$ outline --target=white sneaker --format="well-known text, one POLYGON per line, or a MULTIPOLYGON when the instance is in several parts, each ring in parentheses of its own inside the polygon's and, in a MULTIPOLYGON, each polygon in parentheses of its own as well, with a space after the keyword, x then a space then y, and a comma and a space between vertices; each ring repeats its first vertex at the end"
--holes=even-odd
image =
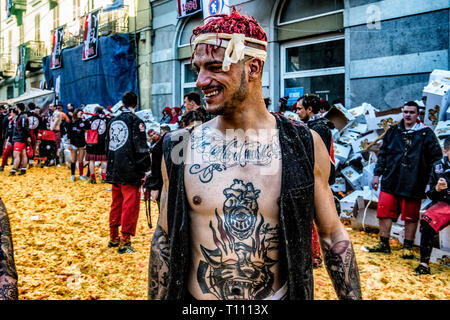
POLYGON ((86 180, 87 179, 86 176, 80 176, 80 178, 79 176, 80 180, 86 180))
POLYGON ((71 181, 75 181, 76 180, 75 175, 72 175, 70 179, 71 181))

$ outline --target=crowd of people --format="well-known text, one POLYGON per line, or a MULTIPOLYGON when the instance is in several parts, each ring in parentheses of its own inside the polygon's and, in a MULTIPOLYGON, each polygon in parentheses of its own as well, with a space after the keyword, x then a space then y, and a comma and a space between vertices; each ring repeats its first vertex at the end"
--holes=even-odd
POLYGON ((109 118, 102 107, 98 106, 93 114, 84 113, 81 108, 74 108, 72 104, 67 104, 67 111, 63 112, 62 104, 51 104, 47 107, 41 108, 30 102, 27 106, 21 102, 11 106, 2 106, 0 110, 1 114, 1 124, 2 160, 0 171, 3 171, 8 163, 10 157, 12 157, 13 165, 9 175, 25 175, 27 168, 35 166, 41 167, 58 166, 70 161, 71 180, 75 180, 76 163, 78 162, 79 176, 81 180, 89 179, 90 183, 96 183, 95 164, 96 160, 101 163, 101 181, 105 180, 106 153, 105 148, 106 126, 109 118), (70 150, 70 158, 64 153, 65 149, 70 150), (87 171, 83 169, 88 166, 87 171))

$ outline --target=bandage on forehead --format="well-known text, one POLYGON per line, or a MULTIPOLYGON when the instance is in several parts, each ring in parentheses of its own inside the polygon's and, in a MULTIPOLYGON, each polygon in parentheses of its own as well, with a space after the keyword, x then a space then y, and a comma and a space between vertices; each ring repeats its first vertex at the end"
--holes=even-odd
POLYGON ((222 47, 226 49, 222 66, 223 71, 229 71, 231 63, 236 63, 241 60, 244 59, 245 55, 261 59, 262 61, 266 61, 267 54, 266 50, 258 49, 245 45, 246 42, 253 43, 264 46, 267 50, 267 43, 268 42, 248 37, 243 34, 237 33, 230 34, 222 33, 205 33, 197 36, 194 40, 194 48, 199 44, 206 44, 213 45, 217 47, 222 47))

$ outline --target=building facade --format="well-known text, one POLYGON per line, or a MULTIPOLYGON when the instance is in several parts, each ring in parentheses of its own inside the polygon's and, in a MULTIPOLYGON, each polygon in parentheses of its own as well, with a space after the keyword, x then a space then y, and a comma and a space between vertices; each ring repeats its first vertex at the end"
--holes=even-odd
MULTIPOLYGON (((330 102, 343 101, 347 108, 359 106, 365 101, 382 110, 400 106, 404 101, 421 99, 422 89, 428 82, 429 74, 435 69, 449 70, 449 25, 450 17, 448 0, 386 0, 382 1, 366 0, 229 0, 239 9, 257 19, 266 31, 269 39, 268 54, 263 73, 263 95, 272 99, 271 110, 278 110, 277 100, 291 91, 302 93, 314 93, 330 102)), ((152 89, 152 112, 159 117, 164 106, 181 106, 184 93, 195 89, 196 77, 190 65, 191 50, 190 38, 193 27, 202 23, 202 13, 179 19, 177 15, 177 0, 150 0, 153 14, 152 89)))

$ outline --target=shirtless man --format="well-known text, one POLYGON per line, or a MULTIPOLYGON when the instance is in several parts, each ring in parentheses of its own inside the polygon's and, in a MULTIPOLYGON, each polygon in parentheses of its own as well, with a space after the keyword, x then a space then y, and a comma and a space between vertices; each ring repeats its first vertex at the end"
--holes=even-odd
MULTIPOLYGON (((59 163, 61 152, 61 125, 63 118, 61 112, 58 110, 56 105, 52 104, 49 106, 49 110, 53 113, 51 113, 50 122, 50 130, 54 131, 55 136, 56 150, 56 159, 57 163, 59 163)), ((53 163, 53 159, 50 161, 52 165, 53 163)))
POLYGON ((152 241, 149 269, 149 299, 220 300, 243 299, 247 300, 276 299, 313 299, 311 247, 311 235, 313 216, 317 225, 325 258, 325 262, 339 299, 361 299, 358 269, 350 239, 337 215, 328 181, 330 169, 329 155, 324 144, 318 134, 283 117, 270 114, 265 107, 262 92, 262 71, 266 53, 267 37, 260 25, 252 18, 243 16, 233 8, 229 15, 224 15, 194 29, 194 45, 193 66, 198 71, 197 87, 203 91, 208 111, 218 117, 189 131, 179 130, 165 136, 162 165, 163 182, 160 217, 152 241), (235 32, 246 29, 245 39, 235 32))

